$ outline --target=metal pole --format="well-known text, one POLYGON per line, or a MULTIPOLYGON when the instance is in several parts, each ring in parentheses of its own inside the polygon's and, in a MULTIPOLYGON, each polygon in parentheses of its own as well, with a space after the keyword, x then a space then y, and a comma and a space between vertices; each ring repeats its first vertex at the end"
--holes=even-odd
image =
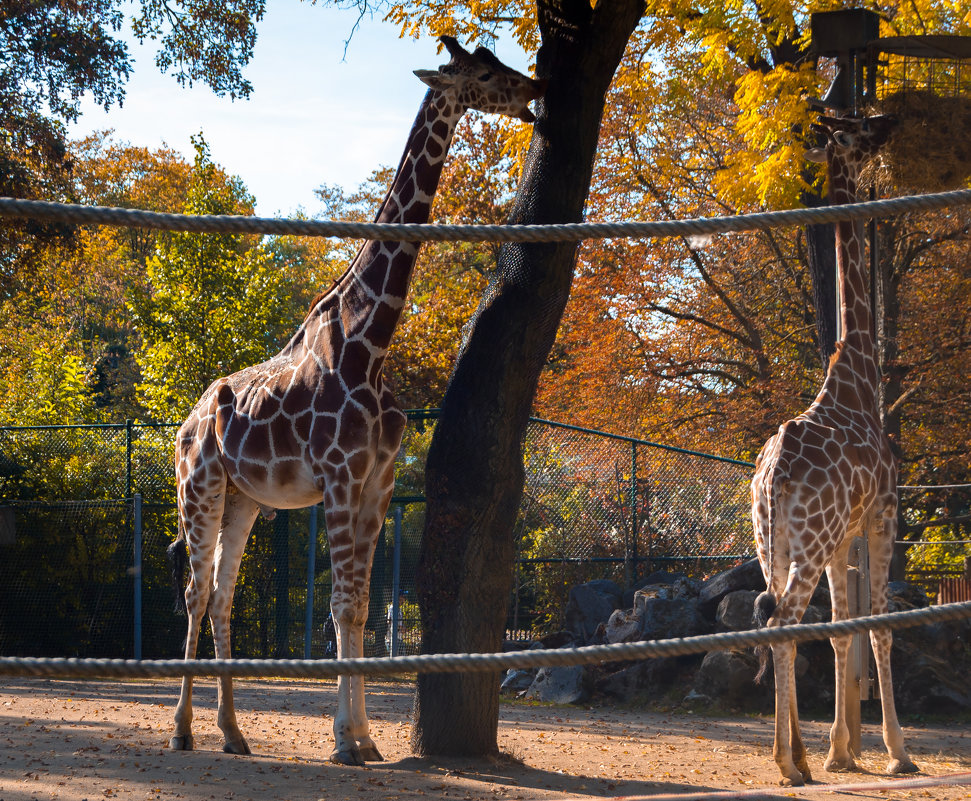
POLYGON ((309 510, 308 554, 307 569, 307 590, 305 616, 305 628, 304 659, 311 659, 315 578, 315 565, 317 545, 318 521, 318 507, 315 503, 309 510))
POLYGON ((139 661, 142 657, 142 498, 141 494, 135 494, 133 498, 133 561, 134 603, 133 624, 134 632, 134 659, 139 661))
POLYGON ((631 534, 630 540, 632 571, 630 586, 638 580, 638 556, 637 537, 638 527, 637 504, 638 498, 637 467, 637 443, 631 443, 631 475, 630 492, 631 534))
POLYGON ((392 564, 392 597, 391 606, 392 610, 391 627, 391 657, 397 656, 400 636, 399 625, 400 603, 399 605, 402 518, 402 509, 401 505, 396 505, 394 511, 394 530, 392 564))
POLYGON ((126 422, 126 489, 125 498, 131 498, 133 494, 133 420, 129 419, 126 422))

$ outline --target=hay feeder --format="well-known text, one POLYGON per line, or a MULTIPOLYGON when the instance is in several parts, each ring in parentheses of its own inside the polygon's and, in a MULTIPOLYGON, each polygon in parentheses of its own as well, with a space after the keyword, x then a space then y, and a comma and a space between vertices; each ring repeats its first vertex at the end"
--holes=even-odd
POLYGON ((870 62, 874 64, 871 101, 867 103, 868 111, 896 116, 900 124, 882 154, 882 161, 891 181, 900 189, 927 192, 943 191, 965 187, 971 180, 971 37, 943 36, 916 36, 878 39, 869 45, 870 62))
POLYGON ((813 107, 846 116, 891 114, 899 120, 898 128, 883 151, 881 175, 901 190, 923 192, 943 191, 967 186, 971 179, 971 37, 938 35, 879 37, 879 17, 867 9, 846 9, 811 14, 812 49, 815 56, 835 59, 836 71, 832 84, 823 99, 809 101, 813 107))

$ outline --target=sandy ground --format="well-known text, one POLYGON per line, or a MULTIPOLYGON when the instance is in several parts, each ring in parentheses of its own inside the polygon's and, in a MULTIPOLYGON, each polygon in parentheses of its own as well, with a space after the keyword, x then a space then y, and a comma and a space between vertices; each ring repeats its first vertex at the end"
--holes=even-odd
MULTIPOLYGON (((353 769, 329 763, 336 689, 333 682, 241 681, 236 684, 237 717, 254 753, 246 757, 223 754, 221 735, 215 725, 215 681, 198 680, 195 695, 194 752, 171 752, 167 746, 177 694, 176 681, 94 682, 0 678, 0 801, 127 799, 232 799, 238 801, 345 799, 462 799, 466 801, 509 799, 574 799, 611 797, 687 798, 971 799, 971 784, 901 788, 882 773, 886 760, 877 725, 865 724, 861 773, 829 774, 822 770, 828 727, 827 721, 804 721, 804 731, 816 782, 804 788, 781 789, 771 757, 772 717, 709 718, 683 713, 661 714, 607 707, 557 707, 502 703, 498 745, 508 756, 496 761, 459 759, 415 759, 409 749, 412 686, 407 683, 376 683, 368 686, 372 733, 387 761, 353 769)), ((904 726, 910 752, 922 769, 920 779, 965 773, 964 782, 971 781, 971 727, 965 723, 904 726)))

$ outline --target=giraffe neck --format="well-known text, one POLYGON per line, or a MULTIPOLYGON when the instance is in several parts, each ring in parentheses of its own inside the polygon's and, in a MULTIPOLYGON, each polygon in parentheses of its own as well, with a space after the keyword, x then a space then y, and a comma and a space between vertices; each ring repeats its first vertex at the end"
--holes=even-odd
MULTIPOLYGON (((856 408, 871 411, 875 408, 878 377, 875 347, 872 330, 872 316, 862 221, 841 221, 836 224, 836 259, 840 294, 841 344, 831 365, 823 393, 828 394, 839 406, 856 408)), ((830 155, 829 167, 830 187, 830 204, 835 205, 855 203, 857 199, 858 163, 830 155)))
MULTIPOLYGON (((288 347, 291 351, 305 342, 315 353, 321 349, 321 339, 334 343, 332 325, 339 322, 343 341, 360 340, 370 352, 370 372, 373 377, 379 373, 393 334, 402 313, 410 279, 420 243, 401 241, 370 240, 363 244, 348 269, 328 291, 318 296, 301 328, 288 347)), ((424 97, 391 185, 375 216, 375 222, 418 224, 427 222, 454 131, 466 108, 440 92, 429 90, 424 97)))
MULTIPOLYGON (((840 298, 841 340, 872 356, 874 352, 872 317, 863 225, 863 221, 841 221, 836 224, 836 256, 840 298)), ((858 165, 854 162, 831 157, 830 164, 830 201, 833 206, 857 202, 858 165)))

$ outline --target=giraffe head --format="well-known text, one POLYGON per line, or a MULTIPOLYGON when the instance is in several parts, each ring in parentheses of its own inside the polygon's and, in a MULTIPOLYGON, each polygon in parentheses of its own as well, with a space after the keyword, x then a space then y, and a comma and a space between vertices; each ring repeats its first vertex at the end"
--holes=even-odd
POLYGON ((488 49, 480 47, 470 54, 451 36, 441 36, 441 40, 451 56, 449 63, 441 66, 436 70, 415 70, 415 74, 431 88, 451 96, 464 107, 492 113, 500 113, 532 123, 536 119, 528 107, 529 102, 540 97, 545 90, 547 81, 530 78, 505 65, 488 49))
POLYGON ((841 118, 821 116, 818 124, 812 125, 812 130, 825 139, 825 146, 811 149, 806 152, 807 159, 814 162, 833 164, 836 161, 858 171, 859 167, 871 158, 886 144, 898 122, 896 118, 888 115, 881 115, 863 118, 841 118))

